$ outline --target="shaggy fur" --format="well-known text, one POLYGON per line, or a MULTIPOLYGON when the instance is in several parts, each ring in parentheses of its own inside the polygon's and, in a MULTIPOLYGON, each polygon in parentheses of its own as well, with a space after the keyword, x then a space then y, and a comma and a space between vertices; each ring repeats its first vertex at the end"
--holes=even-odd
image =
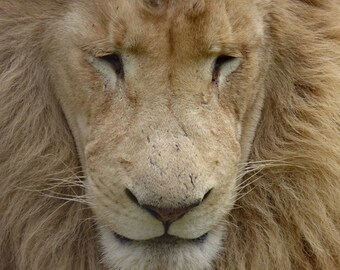
MULTIPOLYGON (((264 270, 279 269, 290 270, 333 270, 340 269, 340 138, 340 26, 337 20, 340 15, 340 2, 328 0, 268 0, 264 8, 269 44, 268 52, 272 57, 266 80, 266 94, 262 116, 257 129, 248 163, 259 169, 245 177, 234 208, 227 218, 228 232, 223 249, 215 263, 216 269, 241 270, 245 269, 264 270)), ((49 70, 45 60, 46 26, 65 12, 66 1, 46 1, 0 0, 0 270, 22 270, 55 269, 96 270, 105 269, 100 260, 92 215, 87 206, 79 201, 82 195, 80 166, 73 139, 49 81, 49 70)), ((148 1, 151 6, 158 5, 158 1, 148 1)))

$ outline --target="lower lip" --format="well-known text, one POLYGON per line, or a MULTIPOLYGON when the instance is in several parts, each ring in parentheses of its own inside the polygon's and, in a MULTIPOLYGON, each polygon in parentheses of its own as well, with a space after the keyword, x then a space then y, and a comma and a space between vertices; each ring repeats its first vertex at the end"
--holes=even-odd
POLYGON ((165 243, 179 243, 177 242, 182 241, 200 244, 204 243, 207 237, 208 237, 208 233, 205 234, 197 238, 193 239, 187 239, 179 238, 174 236, 166 235, 148 240, 138 241, 130 239, 113 232, 114 235, 117 240, 124 244, 136 242, 141 242, 139 243, 146 242, 165 243))

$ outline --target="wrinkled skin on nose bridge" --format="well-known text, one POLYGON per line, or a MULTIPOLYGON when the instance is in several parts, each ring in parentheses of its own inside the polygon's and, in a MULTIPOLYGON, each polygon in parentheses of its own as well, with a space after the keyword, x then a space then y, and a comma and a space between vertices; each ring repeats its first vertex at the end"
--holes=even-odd
POLYGON ((138 195, 139 203, 157 205, 161 202, 172 207, 179 207, 185 205, 190 205, 200 200, 203 194, 209 190, 209 186, 198 184, 203 178, 208 178, 205 174, 205 166, 198 166, 204 164, 202 155, 195 145, 194 141, 188 137, 187 133, 175 120, 165 116, 162 121, 158 125, 154 123, 147 127, 142 127, 139 134, 139 138, 143 141, 139 151, 129 157, 131 164, 131 172, 127 167, 127 173, 134 180, 128 188, 138 195), (137 175, 133 174, 138 171, 137 175))

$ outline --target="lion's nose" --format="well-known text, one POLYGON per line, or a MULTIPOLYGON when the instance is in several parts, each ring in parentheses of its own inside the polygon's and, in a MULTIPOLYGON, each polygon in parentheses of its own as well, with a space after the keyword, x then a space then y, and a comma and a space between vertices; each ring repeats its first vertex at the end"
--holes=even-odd
POLYGON ((179 219, 193 208, 199 205, 201 203, 199 202, 189 206, 178 208, 160 208, 152 206, 147 205, 143 205, 144 208, 156 218, 163 222, 164 223, 171 223, 179 219))
POLYGON ((204 199, 208 196, 211 190, 210 190, 204 195, 202 199, 197 200, 195 203, 181 207, 175 208, 163 208, 155 206, 143 204, 142 206, 138 201, 138 200, 130 190, 126 189, 126 193, 127 195, 132 201, 140 206, 146 210, 156 218, 163 222, 165 224, 170 224, 175 221, 177 220, 187 213, 192 209, 196 207, 202 203, 204 199))

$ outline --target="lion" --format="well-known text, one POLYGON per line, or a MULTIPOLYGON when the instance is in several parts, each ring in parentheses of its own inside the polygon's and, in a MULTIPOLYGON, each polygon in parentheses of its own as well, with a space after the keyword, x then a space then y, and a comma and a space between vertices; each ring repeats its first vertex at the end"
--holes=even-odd
POLYGON ((93 270, 192 269, 265 270, 340 269, 340 46, 340 2, 328 0, 98 0, 32 0, 1 0, 0 8, 0 270, 93 270))

